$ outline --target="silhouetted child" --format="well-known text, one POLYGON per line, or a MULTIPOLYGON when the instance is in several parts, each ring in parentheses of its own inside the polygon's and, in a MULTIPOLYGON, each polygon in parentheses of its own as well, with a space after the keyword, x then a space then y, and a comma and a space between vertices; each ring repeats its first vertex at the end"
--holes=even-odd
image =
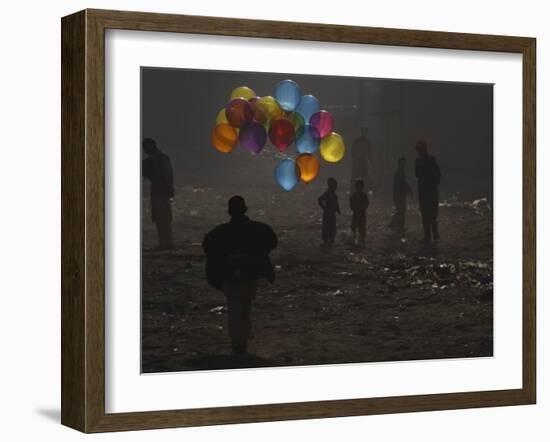
POLYGON ((398 165, 397 170, 394 175, 393 186, 393 199, 396 211, 390 223, 390 228, 396 232, 401 233, 405 231, 405 222, 407 202, 407 196, 412 195, 412 190, 407 181, 405 173, 406 159, 402 157, 398 159, 398 165))
POLYGON ((365 243, 366 229, 366 211, 369 205, 369 200, 368 196, 364 191, 364 184, 363 180, 356 180, 355 185, 355 189, 350 198, 349 204, 352 211, 352 217, 351 230, 354 244, 356 244, 358 233, 359 239, 358 246, 364 247, 365 243))
POLYGON ((325 246, 331 246, 334 242, 336 234, 336 213, 341 214, 336 193, 337 185, 337 181, 333 178, 329 178, 327 181, 328 189, 319 197, 318 202, 323 211, 322 224, 322 241, 325 246))

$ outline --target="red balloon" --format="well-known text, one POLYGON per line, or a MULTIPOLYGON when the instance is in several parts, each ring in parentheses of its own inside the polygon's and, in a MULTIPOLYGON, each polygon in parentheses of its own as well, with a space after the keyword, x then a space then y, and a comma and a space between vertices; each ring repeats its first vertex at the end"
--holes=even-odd
POLYGON ((283 151, 290 145, 291 145, 295 138, 295 133, 294 126, 290 120, 282 118, 281 119, 277 119, 272 122, 269 133, 269 137, 272 143, 278 150, 283 151))
POLYGON ((226 107, 225 115, 228 121, 234 128, 240 128, 246 125, 252 121, 253 115, 253 110, 251 104, 245 99, 241 98, 237 98, 230 101, 226 107))

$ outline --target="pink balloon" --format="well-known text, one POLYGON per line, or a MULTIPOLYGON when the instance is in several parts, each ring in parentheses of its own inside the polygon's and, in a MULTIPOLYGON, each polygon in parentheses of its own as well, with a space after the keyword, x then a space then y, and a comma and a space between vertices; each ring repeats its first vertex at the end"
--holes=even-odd
POLYGON ((322 110, 311 116, 309 123, 318 130, 321 138, 323 138, 331 133, 333 129, 333 119, 329 112, 322 110))

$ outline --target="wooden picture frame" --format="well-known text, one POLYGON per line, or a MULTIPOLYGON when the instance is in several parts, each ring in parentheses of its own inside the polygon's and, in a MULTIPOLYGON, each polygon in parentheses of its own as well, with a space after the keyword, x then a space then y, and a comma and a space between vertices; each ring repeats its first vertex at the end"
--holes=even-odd
POLYGON ((533 38, 301 23, 252 20, 99 10, 85 10, 62 18, 62 404, 61 419, 63 424, 84 432, 97 432, 317 418, 527 404, 535 404, 536 396, 536 162, 535 142, 536 88, 535 73, 536 42, 533 38), (105 29, 116 29, 316 41, 517 53, 522 55, 523 75, 523 295, 523 385, 520 389, 290 403, 109 414, 105 412, 105 145, 105 29))

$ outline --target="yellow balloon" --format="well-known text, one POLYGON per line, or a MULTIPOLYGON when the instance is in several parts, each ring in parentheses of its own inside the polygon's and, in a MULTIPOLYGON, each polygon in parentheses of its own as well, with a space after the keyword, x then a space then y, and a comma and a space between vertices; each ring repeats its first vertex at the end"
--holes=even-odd
MULTIPOLYGON (((216 118, 216 126, 223 123, 228 124, 229 124, 226 115, 226 110, 227 109, 223 108, 218 112, 218 114, 216 118)), ((235 128, 236 133, 238 134, 240 129, 239 128, 235 128)))
POLYGON ((345 145, 342 136, 335 132, 332 132, 321 140, 320 147, 320 153, 323 159, 328 162, 334 163, 340 161, 344 157, 345 151, 345 145))
POLYGON ((228 123, 228 121, 226 117, 226 110, 227 109, 223 108, 218 112, 216 119, 216 125, 223 123, 228 123))
POLYGON ((275 98, 271 96, 263 96, 256 102, 256 106, 267 116, 268 124, 272 120, 281 118, 283 115, 283 111, 275 98))
POLYGON ((256 96, 255 92, 253 90, 246 86, 241 86, 236 88, 232 91, 232 93, 230 99, 232 100, 236 98, 243 98, 247 100, 251 98, 256 96))
POLYGON ((230 124, 226 123, 220 123, 214 127, 211 133, 211 141, 213 146, 219 151, 223 153, 229 153, 233 151, 237 144, 238 140, 238 135, 236 131, 230 124))
POLYGON ((248 100, 251 105, 253 110, 253 120, 265 126, 268 122, 269 119, 267 113, 266 109, 260 104, 258 104, 260 99, 259 97, 255 97, 248 100))

